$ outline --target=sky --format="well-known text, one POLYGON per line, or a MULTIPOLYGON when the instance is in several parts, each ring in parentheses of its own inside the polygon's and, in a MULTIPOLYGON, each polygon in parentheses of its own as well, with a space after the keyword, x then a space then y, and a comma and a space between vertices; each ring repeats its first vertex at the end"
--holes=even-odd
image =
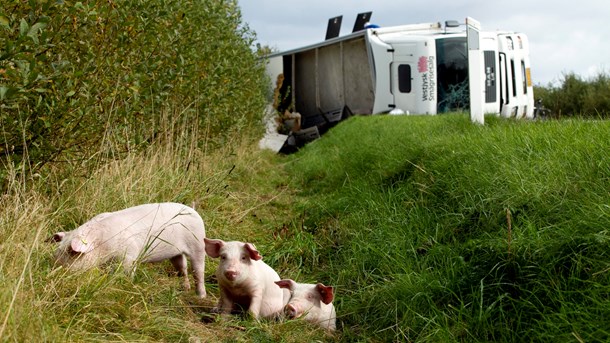
POLYGON ((573 73, 587 80, 601 73, 610 73, 610 1, 606 0, 496 0, 449 1, 445 0, 414 1, 384 0, 367 1, 357 0, 308 0, 304 1, 282 0, 238 0, 244 23, 257 34, 257 43, 282 51, 309 45, 324 40, 328 19, 343 14, 341 35, 351 33, 357 13, 372 11, 371 23, 384 27, 397 25, 456 20, 462 23, 470 16, 480 22, 483 30, 490 31, 498 29, 525 33, 529 38, 532 79, 535 85, 560 85, 564 75, 573 73))

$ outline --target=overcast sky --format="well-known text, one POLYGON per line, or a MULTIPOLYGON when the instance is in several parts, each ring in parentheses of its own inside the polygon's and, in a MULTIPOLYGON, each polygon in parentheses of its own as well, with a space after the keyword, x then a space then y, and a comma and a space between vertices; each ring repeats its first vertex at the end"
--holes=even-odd
POLYGON ((372 11, 371 23, 387 26, 428 22, 443 22, 447 20, 457 20, 461 22, 469 15, 480 22, 483 30, 507 30, 525 33, 529 37, 533 84, 545 85, 559 82, 565 73, 573 72, 586 79, 602 72, 610 74, 610 0, 533 0, 491 1, 487 0, 453 1, 441 0, 433 1, 377 0, 373 1, 351 0, 308 0, 302 1, 280 0, 238 0, 244 21, 257 35, 258 43, 272 47, 282 51, 322 41, 325 36, 328 18, 343 15, 341 35, 351 33, 357 13, 372 11))

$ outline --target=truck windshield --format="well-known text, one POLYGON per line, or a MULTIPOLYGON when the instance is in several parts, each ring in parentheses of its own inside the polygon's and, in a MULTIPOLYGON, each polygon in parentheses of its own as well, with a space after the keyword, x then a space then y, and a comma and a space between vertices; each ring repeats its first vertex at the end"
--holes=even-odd
POLYGON ((453 38, 441 38, 436 40, 437 68, 438 77, 437 88, 438 99, 437 112, 439 113, 451 111, 455 111, 467 109, 469 104, 467 44, 466 37, 455 37, 453 38))

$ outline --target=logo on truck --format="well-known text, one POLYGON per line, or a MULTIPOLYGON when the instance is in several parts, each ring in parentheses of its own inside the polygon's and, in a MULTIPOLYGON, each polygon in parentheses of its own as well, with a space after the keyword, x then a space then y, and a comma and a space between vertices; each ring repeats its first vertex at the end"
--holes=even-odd
POLYGON ((435 67, 435 63, 434 56, 421 56, 418 61, 418 72, 420 73, 422 80, 422 101, 435 101, 436 89, 435 67))

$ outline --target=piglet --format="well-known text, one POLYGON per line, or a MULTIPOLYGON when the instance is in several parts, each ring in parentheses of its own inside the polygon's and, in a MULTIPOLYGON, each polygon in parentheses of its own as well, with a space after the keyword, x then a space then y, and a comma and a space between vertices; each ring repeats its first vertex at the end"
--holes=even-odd
POLYGON ((113 260, 121 262, 127 274, 135 272, 135 262, 157 262, 169 259, 183 278, 183 287, 187 290, 191 290, 187 272, 187 256, 190 260, 196 285, 196 293, 202 298, 206 296, 204 281, 205 249, 202 241, 205 236, 205 229, 203 220, 195 210, 185 205, 176 203, 155 203, 132 207, 114 212, 100 214, 94 217, 73 231, 55 233, 51 240, 59 243, 54 257, 57 263, 72 270, 88 269, 113 260))
POLYGON ((288 291, 278 288, 273 282, 281 280, 276 271, 262 261, 262 257, 253 244, 234 241, 226 242, 221 240, 204 238, 205 249, 208 256, 220 259, 216 275, 220 291, 218 306, 212 310, 217 313, 227 314, 239 309, 240 307, 248 311, 254 319, 279 317, 288 296, 288 291))
POLYGON ((308 284, 298 283, 290 279, 286 279, 275 282, 279 287, 290 291, 289 299, 284 308, 284 313, 287 317, 292 319, 302 317, 308 321, 316 324, 331 331, 336 330, 336 315, 334 307, 332 303, 334 295, 332 286, 326 286, 320 283, 316 284, 308 284))

